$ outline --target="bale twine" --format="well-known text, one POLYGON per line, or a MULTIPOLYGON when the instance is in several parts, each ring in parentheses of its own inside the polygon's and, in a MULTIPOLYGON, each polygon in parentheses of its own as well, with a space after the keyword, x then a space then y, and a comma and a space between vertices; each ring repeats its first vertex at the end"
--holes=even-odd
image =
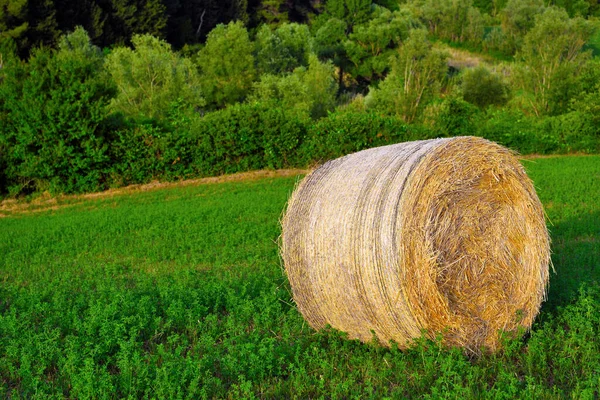
POLYGON ((521 327, 529 329, 545 297, 550 265, 549 239, 542 206, 523 167, 509 150, 487 140, 470 136, 403 143, 366 150, 327 162, 306 177, 291 196, 282 223, 282 257, 297 306, 309 324, 317 330, 329 325, 365 342, 373 340, 373 332, 382 344, 388 345, 392 339, 403 349, 424 332, 431 338, 441 334, 445 345, 463 347, 474 352, 484 348, 495 350, 499 347, 500 331, 517 332, 521 327))

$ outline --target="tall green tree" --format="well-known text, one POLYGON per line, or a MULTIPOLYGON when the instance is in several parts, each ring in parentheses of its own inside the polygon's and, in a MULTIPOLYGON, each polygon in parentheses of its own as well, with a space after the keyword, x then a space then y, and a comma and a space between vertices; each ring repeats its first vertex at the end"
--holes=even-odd
POLYGON ((372 0, 328 0, 325 5, 325 11, 315 22, 314 26, 315 32, 315 49, 320 58, 331 60, 338 69, 338 86, 340 92, 344 90, 344 78, 347 70, 351 68, 352 64, 347 53, 345 45, 349 38, 349 35, 353 33, 355 27, 359 24, 366 23, 371 17, 374 9, 372 0))
POLYGON ((421 114, 427 104, 438 95, 443 84, 448 71, 447 60, 447 54, 433 47, 427 39, 427 31, 423 29, 416 29, 411 31, 409 38, 398 50, 396 57, 392 61, 391 71, 381 83, 377 89, 372 89, 367 100, 369 107, 383 113, 398 116, 408 123, 414 122, 421 114))
POLYGON ((382 78, 389 68, 389 58, 394 54, 395 50, 408 36, 409 30, 418 25, 418 21, 406 12, 392 11, 382 7, 376 7, 372 19, 361 25, 357 25, 344 43, 344 49, 350 62, 347 69, 352 76, 362 78, 369 82, 382 78))
POLYGON ((274 30, 266 24, 261 26, 257 33, 255 41, 255 49, 257 69, 260 73, 275 74, 275 75, 293 71, 296 67, 308 65, 308 57, 311 52, 312 46, 312 37, 307 26, 294 23, 285 23, 274 30))
POLYGON ((484 26, 483 17, 479 9, 474 7, 473 0, 412 0, 409 4, 411 10, 428 28, 431 33, 441 38, 453 41, 461 42, 466 41, 477 42, 482 40, 484 26))
POLYGON ((523 42, 523 39, 527 33, 535 24, 535 18, 545 10, 545 5, 543 0, 508 0, 505 6, 500 13, 502 28, 505 39, 504 50, 512 54, 519 50, 523 42))
POLYGON ((577 93, 570 93, 571 81, 576 78, 582 70, 590 56, 589 52, 583 52, 582 48, 594 32, 595 28, 592 23, 580 17, 570 19, 566 11, 560 8, 551 7, 536 18, 535 26, 525 36, 522 49, 518 55, 523 64, 517 79, 518 85, 529 94, 529 103, 536 115, 549 114, 555 114, 566 110, 569 100, 577 93))
POLYGON ((336 18, 345 22, 347 26, 347 34, 351 33, 356 25, 364 23, 370 19, 373 8, 373 0, 327 0, 325 7, 325 16, 329 18, 336 18))
POLYGON ((324 117, 335 108, 337 87, 334 72, 334 66, 330 63, 324 63, 319 61, 315 54, 309 56, 309 67, 297 67, 292 73, 281 76, 266 74, 262 76, 260 81, 255 84, 250 100, 270 104, 287 109, 293 110, 303 117, 317 119, 324 117))
POLYGON ((127 43, 134 34, 149 34, 160 38, 164 37, 167 21, 166 8, 161 0, 108 0, 110 8, 108 10, 108 20, 104 27, 104 32, 102 36, 102 45, 106 46, 117 43, 127 43))
POLYGON ((56 17, 56 8, 53 0, 29 0, 28 5, 28 12, 29 28, 27 32, 28 40, 28 45, 32 47, 45 46, 54 47, 61 34, 56 17))
POLYGON ((197 62, 201 71, 201 86, 209 108, 222 108, 229 104, 243 101, 248 94, 255 79, 254 53, 254 46, 250 39, 246 29, 241 21, 237 21, 224 25, 219 25, 209 33, 205 47, 198 53, 197 62))
POLYGON ((111 103, 111 108, 128 116, 142 118, 163 118, 172 106, 176 103, 182 103, 186 106, 191 108, 204 106, 204 100, 201 94, 199 79, 196 67, 191 60, 178 56, 167 42, 149 35, 134 35, 132 40, 134 48, 124 47, 115 48, 108 56, 106 62, 106 66, 118 88, 118 93, 111 103))

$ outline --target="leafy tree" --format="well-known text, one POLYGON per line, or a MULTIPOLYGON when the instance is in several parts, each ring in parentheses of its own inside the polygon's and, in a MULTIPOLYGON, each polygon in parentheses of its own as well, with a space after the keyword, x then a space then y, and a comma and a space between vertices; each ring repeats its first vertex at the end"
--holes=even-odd
POLYGON ((517 80, 519 86, 530 94, 529 103, 536 115, 550 113, 554 114, 564 111, 569 100, 575 93, 568 93, 572 80, 576 78, 589 58, 589 52, 582 52, 583 46, 593 33, 595 29, 591 23, 580 17, 569 19, 567 12, 563 9, 551 7, 537 17, 535 25, 525 37, 522 49, 518 56, 524 63, 517 80), (555 110, 556 103, 564 104, 555 110))
POLYGON ((552 5, 564 8, 568 12, 570 16, 587 16, 594 12, 594 11, 598 9, 598 4, 597 0, 551 0, 548 5, 552 5))
POLYGON ((113 84, 103 74, 101 51, 92 45, 82 28, 61 39, 57 53, 42 49, 35 50, 27 64, 13 63, 6 72, 5 79, 0 89, 6 112, 5 140, 11 150, 7 175, 15 193, 45 189, 68 192, 98 189, 102 182, 103 165, 107 160, 107 144, 103 126, 106 116, 107 105, 114 92, 113 84))
POLYGON ((411 31, 409 38, 398 50, 398 54, 392 61, 391 71, 378 88, 371 91, 368 101, 369 107, 388 114, 398 116, 408 123, 415 121, 429 101, 437 96, 447 73, 447 55, 433 47, 427 39, 427 31, 422 29, 416 29, 411 31))
POLYGON ((502 28, 505 39, 504 46, 505 50, 513 54, 521 47, 525 34, 535 25, 535 17, 543 12, 545 8, 543 0, 508 0, 505 6, 500 13, 502 28))
POLYGON ((172 105, 177 102, 182 102, 190 107, 199 107, 205 104, 199 89, 199 78, 196 68, 190 59, 181 58, 173 51, 168 43, 150 35, 135 35, 132 39, 134 49, 126 47, 120 47, 112 51, 107 57, 106 66, 118 88, 118 94, 111 103, 112 108, 128 116, 150 118, 162 118, 172 105))
POLYGON ((105 0, 100 1, 92 0, 54 0, 56 11, 56 19, 58 26, 61 31, 70 31, 78 26, 82 26, 88 33, 93 42, 104 45, 109 44, 104 38, 105 29, 106 27, 108 32, 112 25, 108 20, 110 17, 110 4, 105 0))
POLYGON ((219 25, 209 33, 206 45, 198 54, 197 62, 201 70, 201 86, 208 104, 212 108, 220 108, 244 100, 251 88, 255 77, 254 59, 253 55, 254 47, 245 28, 241 22, 237 21, 224 25, 219 25))
POLYGON ((390 57, 398 46, 408 37, 409 30, 417 24, 409 13, 397 11, 393 12, 381 7, 376 7, 373 18, 366 23, 355 27, 348 40, 344 42, 344 49, 350 63, 347 68, 349 73, 355 77, 360 77, 370 81, 374 79, 380 79, 388 69, 390 57))
POLYGON ((294 110, 301 116, 317 119, 325 116, 335 108, 336 82, 334 76, 334 68, 332 64, 320 62, 315 55, 310 55, 309 60, 309 68, 300 67, 285 76, 263 75, 259 82, 255 84, 254 91, 250 98, 250 100, 294 110))
POLYGON ((481 108, 485 108, 491 105, 496 105, 500 106, 506 104, 509 98, 509 87, 498 74, 492 72, 485 67, 482 66, 470 69, 467 69, 462 76, 461 88, 464 100, 481 108))
POLYGON ((293 71, 296 67, 308 65, 308 55, 310 54, 312 45, 312 37, 307 26, 294 23, 284 23, 275 30, 273 30, 267 25, 262 25, 256 36, 255 47, 257 68, 261 73, 276 74, 293 71))
POLYGON ((338 69, 338 84, 340 92, 344 89, 344 76, 346 71, 352 64, 346 51, 345 44, 356 25, 365 23, 371 18, 374 7, 371 0, 330 0, 326 2, 325 11, 315 22, 314 26, 315 32, 315 48, 318 55, 323 59, 330 59, 338 69))
POLYGON ((466 26, 462 32, 462 39, 475 45, 481 45, 484 39, 484 35, 486 23, 486 17, 489 18, 489 16, 484 16, 476 7, 470 7, 467 13, 466 26))
POLYGON ((329 18, 335 18, 344 21, 347 25, 347 34, 351 33, 354 27, 354 26, 367 22, 371 16, 373 8, 372 6, 373 2, 372 0, 327 0, 325 7, 325 16, 329 18))
POLYGON ((479 9, 473 6, 473 0, 415 0, 410 2, 411 8, 415 14, 419 17, 428 28, 430 32, 437 36, 448 40, 461 42, 464 41, 471 41, 476 43, 482 39, 484 26, 483 17, 479 9))

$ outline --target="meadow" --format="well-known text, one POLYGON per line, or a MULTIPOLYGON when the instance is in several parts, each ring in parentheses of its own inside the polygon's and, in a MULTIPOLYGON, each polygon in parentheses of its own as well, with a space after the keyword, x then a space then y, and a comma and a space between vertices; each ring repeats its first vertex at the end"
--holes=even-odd
POLYGON ((522 160, 546 209, 552 238, 553 262, 549 295, 532 330, 520 339, 506 339, 502 352, 471 358, 458 349, 443 349, 438 342, 420 340, 408 351, 345 340, 343 332, 311 330, 294 306, 288 283, 278 254, 279 221, 287 199, 301 175, 194 185, 174 185, 153 190, 98 196, 61 197, 29 203, 4 203, 0 215, 0 398, 361 398, 568 398, 598 399, 600 389, 600 156, 568 156, 522 160))

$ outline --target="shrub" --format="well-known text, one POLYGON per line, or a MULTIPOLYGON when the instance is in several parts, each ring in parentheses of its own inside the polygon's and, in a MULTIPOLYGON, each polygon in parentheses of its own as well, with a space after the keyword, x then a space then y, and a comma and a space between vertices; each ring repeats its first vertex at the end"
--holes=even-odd
POLYGON ((8 147, 7 176, 13 194, 47 189, 58 192, 78 192, 96 190, 102 187, 108 146, 103 125, 106 115, 106 107, 114 92, 113 84, 102 73, 102 57, 99 49, 91 45, 85 31, 79 29, 61 40, 59 51, 36 50, 27 64, 13 64, 8 66, 1 88, 5 112, 5 148, 8 147))
POLYGON ((168 120, 162 123, 155 121, 134 122, 130 121, 115 131, 110 153, 113 164, 110 171, 113 184, 119 185, 148 182, 155 179, 164 180, 175 180, 200 176, 211 176, 267 168, 282 168, 298 164, 296 150, 306 135, 307 121, 300 118, 292 111, 259 103, 235 105, 202 117, 186 108, 174 107, 170 110, 168 120))
POLYGON ((440 102, 431 105, 426 111, 426 123, 436 132, 438 136, 447 137, 473 135, 477 128, 477 124, 479 123, 480 111, 473 105, 456 96, 450 96, 440 102))
POLYGON ((523 154, 539 153, 544 154, 557 149, 558 145, 551 137, 542 137, 537 130, 535 119, 527 116, 520 111, 502 109, 502 110, 488 112, 481 126, 479 127, 477 135, 504 145, 523 154))
POLYGON ((370 113, 346 112, 344 113, 334 113, 314 124, 309 131, 305 142, 300 151, 303 162, 322 161, 339 157, 354 152, 373 147, 410 140, 424 139, 433 137, 433 132, 421 127, 407 125, 400 119, 393 117, 385 117, 370 113))
POLYGON ((465 100, 481 108, 485 108, 491 105, 503 106, 509 100, 509 87, 498 74, 493 73, 483 66, 475 68, 466 70, 462 76, 461 89, 465 100))
POLYGON ((545 154, 577 152, 593 153, 600 151, 600 135, 592 115, 577 111, 553 117, 537 118, 527 116, 519 111, 499 110, 488 113, 478 130, 477 135, 490 139, 513 149, 523 154, 545 154))
POLYGON ((550 139, 558 145, 551 151, 562 153, 580 152, 587 153, 596 153, 600 152, 600 131, 597 125, 594 121, 595 116, 576 111, 554 117, 550 117, 540 120, 539 129, 542 138, 550 139))
POLYGON ((196 131, 191 134, 196 137, 195 141, 197 145, 196 169, 206 175, 229 173, 264 168, 279 168, 294 165, 296 150, 301 143, 306 133, 307 121, 298 117, 295 113, 288 110, 258 103, 234 105, 220 111, 208 114, 193 127, 196 131))

